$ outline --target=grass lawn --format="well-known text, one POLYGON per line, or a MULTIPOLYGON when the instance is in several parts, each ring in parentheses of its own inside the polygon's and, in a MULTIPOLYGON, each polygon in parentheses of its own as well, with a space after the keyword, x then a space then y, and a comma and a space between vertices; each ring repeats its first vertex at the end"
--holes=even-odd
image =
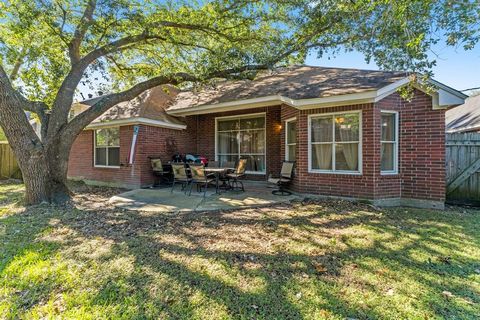
POLYGON ((380 210, 367 205, 336 201, 306 202, 267 208, 218 213, 199 213, 171 215, 133 212, 110 208, 106 202, 108 191, 89 188, 77 191, 74 209, 43 205, 27 208, 21 205, 22 185, 0 182, 0 318, 45 318, 112 319, 151 318, 174 319, 411 319, 478 319, 480 315, 480 211, 452 208, 444 212, 401 208, 380 210))

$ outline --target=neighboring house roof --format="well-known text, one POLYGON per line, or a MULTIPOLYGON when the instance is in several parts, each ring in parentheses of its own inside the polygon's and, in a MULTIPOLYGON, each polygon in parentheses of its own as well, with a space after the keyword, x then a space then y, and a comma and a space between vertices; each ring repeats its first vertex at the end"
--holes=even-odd
MULTIPOLYGON (((302 66, 277 69, 268 75, 262 76, 254 80, 225 81, 212 86, 206 86, 199 90, 183 91, 178 94, 172 104, 168 107, 167 112, 173 115, 183 115, 207 113, 217 111, 237 110, 241 108, 249 108, 284 103, 300 109, 339 105, 350 103, 360 103, 375 102, 394 92, 400 87, 408 83, 410 79, 405 72, 396 72, 302 66)), ((433 84, 441 86, 442 95, 438 97, 436 107, 462 104, 465 96, 459 92, 436 82, 433 84)))
MULTIPOLYGON (((173 101, 175 95, 180 91, 172 86, 158 86, 144 92, 135 98, 129 101, 117 104, 92 122, 87 128, 94 128, 109 125, 142 124, 146 124, 177 129, 182 129, 186 128, 186 124, 176 117, 169 115, 165 112, 166 107, 173 101)), ((98 97, 77 103, 78 107, 85 106, 91 106, 103 97, 98 97)))
POLYGON ((456 132, 475 131, 480 130, 480 95, 475 95, 477 96, 472 96, 466 99, 464 104, 447 110, 445 117, 446 125, 446 132, 456 132))

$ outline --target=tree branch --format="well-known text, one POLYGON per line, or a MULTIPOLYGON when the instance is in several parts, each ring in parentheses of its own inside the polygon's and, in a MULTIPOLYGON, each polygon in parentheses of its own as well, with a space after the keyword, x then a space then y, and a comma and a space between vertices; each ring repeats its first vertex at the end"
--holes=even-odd
POLYGON ((2 65, 0 63, 0 124, 8 138, 9 142, 11 142, 13 147, 20 147, 13 150, 19 153, 21 149, 24 152, 34 152, 43 148, 43 145, 30 124, 23 110, 24 107, 28 107, 30 104, 25 105, 25 102, 30 102, 17 91, 12 85, 2 65))
POLYGON ((184 82, 196 82, 209 79, 218 78, 227 78, 232 75, 251 70, 256 70, 267 69, 269 65, 245 65, 240 67, 214 71, 201 78, 192 75, 187 73, 178 73, 167 76, 158 76, 140 83, 127 90, 118 93, 107 95, 102 97, 85 111, 78 115, 69 122, 62 131, 62 139, 73 139, 89 124, 98 117, 119 103, 133 99, 143 92, 156 86, 168 84, 173 85, 177 85, 184 82))
POLYGON ((18 55, 13 67, 10 73, 10 79, 11 81, 15 80, 18 75, 20 68, 24 61, 25 55, 26 57, 27 50, 24 46, 21 51, 18 55))
POLYGON ((80 46, 90 25, 93 23, 93 14, 95 10, 96 6, 96 0, 89 0, 86 7, 82 17, 80 21, 75 30, 73 38, 70 42, 68 46, 69 51, 69 55, 72 65, 76 64, 81 58, 80 51, 80 46))

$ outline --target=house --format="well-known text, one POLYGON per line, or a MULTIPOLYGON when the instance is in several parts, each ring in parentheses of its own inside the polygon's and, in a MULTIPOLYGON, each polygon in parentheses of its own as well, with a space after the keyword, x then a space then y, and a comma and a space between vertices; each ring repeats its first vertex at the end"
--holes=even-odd
MULTIPOLYGON (((74 143, 70 156, 69 177, 90 182, 134 188, 151 185, 153 181, 148 156, 157 155, 167 162, 174 153, 195 153, 220 161, 236 160, 240 157, 248 158, 248 179, 266 180, 270 174, 279 174, 282 160, 296 160, 295 176, 291 189, 300 193, 369 200, 378 205, 404 205, 443 208, 445 194, 445 109, 451 106, 462 104, 466 96, 455 90, 432 80, 437 90, 428 94, 417 85, 412 100, 404 101, 396 91, 411 80, 405 73, 348 69, 298 66, 277 70, 253 80, 227 81, 195 90, 179 91, 172 88, 158 87, 144 93, 134 100, 120 104, 89 125, 74 143)), ((79 103, 88 107, 92 100, 79 103)))
POLYGON ((469 132, 476 132, 480 131, 480 93, 479 95, 471 96, 466 99, 464 104, 450 109, 446 111, 445 121, 446 121, 446 133, 469 132))

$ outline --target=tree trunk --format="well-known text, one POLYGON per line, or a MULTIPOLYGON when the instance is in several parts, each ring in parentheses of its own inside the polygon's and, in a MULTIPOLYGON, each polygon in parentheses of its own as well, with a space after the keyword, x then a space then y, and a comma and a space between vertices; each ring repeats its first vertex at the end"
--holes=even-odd
POLYGON ((26 190, 25 197, 25 201, 27 205, 38 204, 43 202, 54 203, 66 203, 70 198, 70 193, 66 184, 67 180, 67 174, 66 169, 68 165, 68 160, 63 157, 53 157, 49 155, 49 152, 43 151, 33 155, 21 154, 17 159, 22 173, 26 190))

